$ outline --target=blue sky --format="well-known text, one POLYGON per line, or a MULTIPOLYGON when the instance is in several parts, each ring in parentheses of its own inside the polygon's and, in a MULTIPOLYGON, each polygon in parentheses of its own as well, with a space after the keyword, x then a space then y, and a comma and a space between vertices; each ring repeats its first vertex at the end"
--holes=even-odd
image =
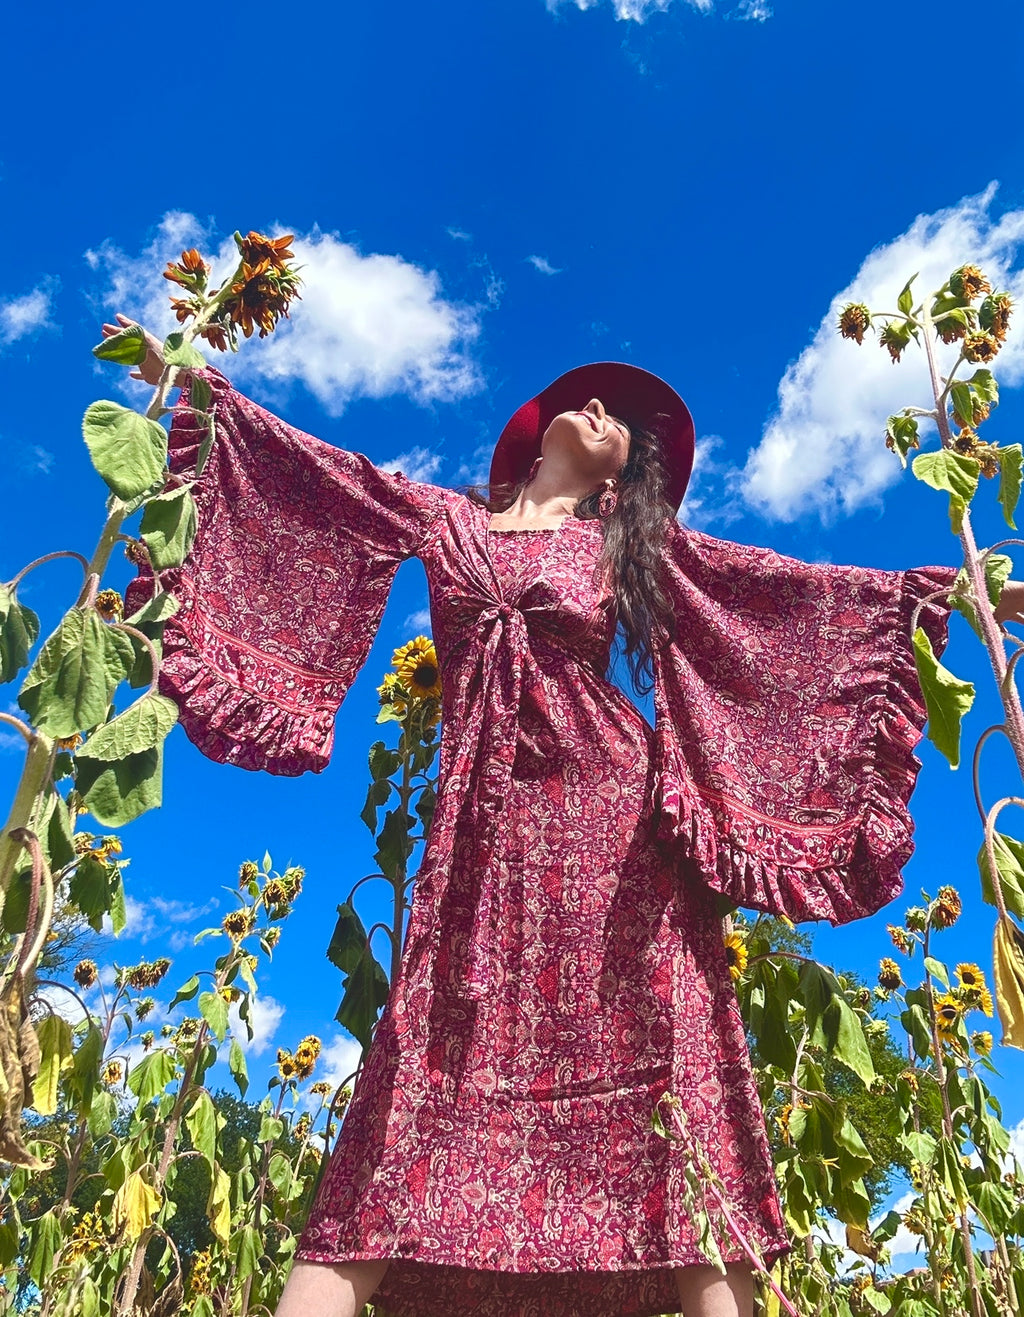
MULTIPOLYGON (((814 559, 891 568, 960 561, 940 498, 901 473, 879 435, 890 410, 926 399, 920 360, 895 370, 875 343, 858 349, 833 335, 834 311, 850 292, 889 307, 910 274, 936 287, 959 262, 976 257, 1004 286, 1023 291, 1024 159, 1011 105, 1020 74, 1000 53, 1021 50, 1020 6, 991 2, 970 23, 950 0, 826 4, 803 0, 510 0, 280 9, 261 3, 207 8, 201 24, 160 13, 21 7, 9 21, 8 116, 0 157, 6 271, 0 289, 0 364, 6 516, 0 530, 0 576, 56 546, 90 551, 101 525, 103 491, 79 438, 80 415, 94 397, 143 397, 89 354, 101 320, 118 308, 168 328, 162 264, 192 243, 217 253, 236 227, 298 234, 305 293, 286 332, 219 364, 251 395, 312 433, 444 484, 481 476, 498 430, 518 404, 573 364, 610 357, 637 362, 672 381, 696 417, 699 458, 683 515, 708 532, 814 559)), ((394 647, 421 629, 427 594, 418 563, 403 568, 369 665, 339 715, 335 760, 324 774, 294 780, 255 776, 205 761, 176 729, 168 745, 164 808, 125 829, 131 926, 98 954, 125 964, 175 946, 171 986, 208 958, 189 936, 225 911, 239 861, 264 853, 307 866, 308 883, 268 974, 251 1068, 261 1089, 277 1047, 318 1032, 340 1078, 354 1053, 332 1021, 340 979, 323 955, 337 903, 371 866, 372 840, 359 820, 379 680, 394 647)), ((817 936, 818 954, 870 976, 889 947, 884 927, 926 888, 953 881, 965 894, 966 913, 938 953, 990 966, 993 911, 980 904, 975 859, 979 838, 968 767, 952 773, 926 743, 914 807, 919 847, 906 872, 907 898, 870 920, 817 936)), ((1018 325, 999 363, 1005 399, 988 430, 999 441, 1019 440, 1024 351, 1018 325)), ((74 566, 59 563, 34 574, 22 593, 50 629, 77 592, 74 566)), ((996 1053, 1008 1123, 1024 1120, 1024 1059, 1007 1048, 996 1053)), ((957 619, 946 660, 961 675, 985 683, 985 654, 957 619)), ((997 748, 983 771, 989 800, 1015 787, 1013 761, 997 748)), ((980 543, 1007 534, 986 487, 975 518, 980 543)), ((18 759, 6 734, 0 735, 0 786, 14 783, 18 759)), ((986 687, 967 723, 972 740, 995 716, 986 687)))

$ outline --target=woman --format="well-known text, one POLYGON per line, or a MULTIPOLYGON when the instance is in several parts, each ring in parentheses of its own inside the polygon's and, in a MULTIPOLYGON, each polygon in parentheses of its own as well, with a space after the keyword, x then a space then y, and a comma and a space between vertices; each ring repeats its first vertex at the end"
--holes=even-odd
MULTIPOLYGON (((683 1153, 651 1130, 652 1108, 667 1089, 681 1097, 688 1131, 724 1182, 735 1216, 768 1264, 790 1248, 722 934, 720 910, 739 904, 800 920, 847 921, 873 912, 897 895, 912 846, 906 805, 920 764, 912 754, 925 718, 908 636, 915 614, 941 653, 955 571, 944 566, 897 572, 807 563, 690 531, 674 521, 693 460, 693 426, 684 403, 663 381, 634 367, 604 362, 568 372, 518 411, 498 439, 487 500, 411 481, 298 432, 242 396, 212 369, 216 439, 196 491, 201 527, 187 563, 163 579, 183 605, 166 626, 161 689, 178 702, 187 735, 213 759, 290 775, 327 764, 336 709, 368 652, 398 563, 416 554, 426 566, 443 687, 441 787, 400 965, 278 1309, 279 1317, 351 1317, 373 1294, 391 1317, 433 1314, 659 1314, 682 1305, 688 1317, 750 1315, 753 1283, 741 1246, 716 1222, 728 1276, 706 1265, 684 1199, 683 1153), (634 678, 654 684, 654 728, 605 676, 617 623, 634 678)), ((188 410, 188 383, 171 429, 172 470, 189 476, 204 429, 188 410)), ((140 376, 160 374, 156 340, 140 376)), ((151 587, 146 572, 130 589, 140 602, 151 587)))

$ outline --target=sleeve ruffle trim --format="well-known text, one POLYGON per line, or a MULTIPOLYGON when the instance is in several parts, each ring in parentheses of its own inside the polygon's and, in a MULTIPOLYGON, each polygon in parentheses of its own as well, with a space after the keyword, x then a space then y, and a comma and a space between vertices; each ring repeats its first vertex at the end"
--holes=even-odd
MULTIPOLYGON (((678 760, 661 765, 659 836, 668 843, 681 844, 689 864, 696 866, 700 880, 738 906, 786 917, 794 922, 826 919, 835 926, 870 915, 897 897, 903 888, 902 870, 913 851, 913 822, 907 806, 922 763, 914 753, 927 717, 913 656, 910 625, 916 606, 930 594, 951 589, 957 571, 946 567, 926 567, 903 572, 903 586, 894 599, 891 653, 878 667, 879 680, 862 705, 870 726, 863 739, 864 752, 854 764, 862 782, 859 811, 833 823, 774 819, 757 813, 719 793, 705 790, 692 783, 677 747, 678 760)), ((922 605, 918 619, 939 656, 947 641, 950 607, 944 593, 922 605)))

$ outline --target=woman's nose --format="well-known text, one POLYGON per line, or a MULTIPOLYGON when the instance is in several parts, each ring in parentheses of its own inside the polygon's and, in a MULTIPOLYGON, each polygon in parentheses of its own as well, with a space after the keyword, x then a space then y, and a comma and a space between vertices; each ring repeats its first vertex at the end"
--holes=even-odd
POLYGON ((590 400, 584 410, 592 412, 600 419, 604 419, 606 415, 605 408, 599 399, 595 398, 590 400))

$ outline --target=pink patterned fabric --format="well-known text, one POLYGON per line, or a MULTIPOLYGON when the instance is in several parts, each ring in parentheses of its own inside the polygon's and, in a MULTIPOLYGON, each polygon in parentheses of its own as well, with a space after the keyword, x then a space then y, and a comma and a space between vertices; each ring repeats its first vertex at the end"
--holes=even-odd
MULTIPOLYGON (((216 393, 217 440, 197 489, 201 529, 188 563, 167 581, 185 605, 167 624, 161 689, 178 701, 186 733, 211 758, 280 773, 322 770, 330 755, 333 715, 369 648, 397 564, 415 553, 425 564, 444 690, 440 797, 416 889, 400 968, 298 1250, 303 1260, 393 1259, 375 1299, 391 1317, 460 1312, 505 1317, 616 1317, 677 1311, 673 1269, 703 1261, 685 1204, 682 1153, 651 1130, 652 1107, 666 1089, 682 1097, 689 1128, 725 1184, 736 1216, 769 1263, 789 1248, 745 1038, 722 938, 720 898, 800 919, 853 920, 893 899, 912 843, 906 806, 919 766, 912 752, 925 718, 908 639, 914 604, 954 582, 950 567, 898 572, 811 564, 674 527, 668 552, 678 638, 659 647, 654 730, 605 675, 613 629, 610 598, 593 573, 603 541, 600 522, 568 518, 557 531, 488 531, 489 513, 456 493, 407 481, 291 429, 206 371, 216 393)), ((172 468, 188 476, 198 438, 191 415, 179 406, 172 432, 172 468)), ((921 620, 941 653, 948 614, 944 597, 923 606, 921 620)), ((145 573, 130 589, 134 607, 149 589, 145 573)), ((726 1259, 744 1258, 722 1231, 726 1259)))

